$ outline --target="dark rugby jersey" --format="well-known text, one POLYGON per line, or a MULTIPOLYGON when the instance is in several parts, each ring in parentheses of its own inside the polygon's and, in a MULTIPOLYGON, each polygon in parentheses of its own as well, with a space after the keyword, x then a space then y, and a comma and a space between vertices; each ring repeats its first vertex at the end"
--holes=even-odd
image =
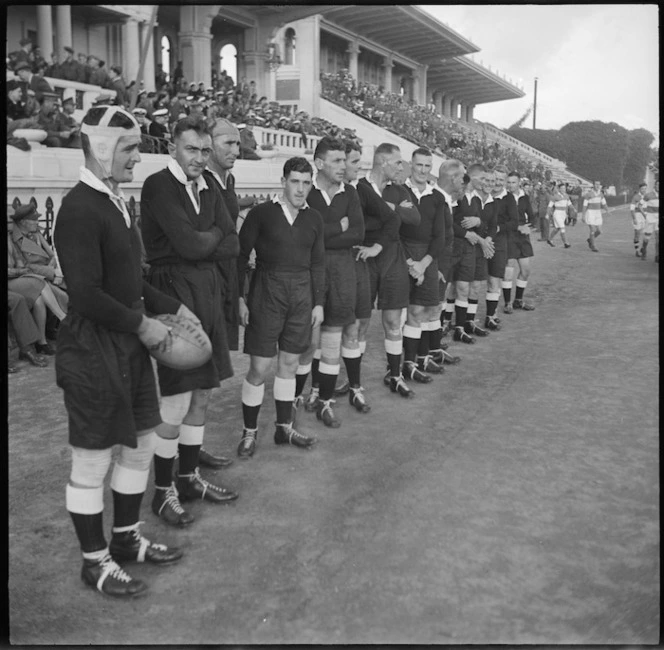
POLYGON ((365 235, 364 220, 358 194, 352 185, 344 183, 341 190, 335 194, 329 205, 325 199, 321 190, 314 186, 307 197, 307 202, 309 206, 318 211, 323 217, 326 249, 348 249, 354 246, 362 244, 365 235), (349 223, 347 230, 342 232, 340 222, 343 217, 348 217, 349 223))
POLYGON ((442 195, 431 188, 427 188, 423 194, 416 193, 414 189, 406 182, 405 186, 412 202, 418 209, 420 216, 420 223, 416 225, 401 223, 400 234, 404 243, 413 242, 424 244, 428 244, 427 254, 435 259, 443 252, 445 245, 445 201, 442 195))
POLYGON ((257 269, 264 268, 276 271, 282 270, 287 272, 308 270, 311 274, 313 300, 316 305, 324 305, 325 278, 324 227, 323 219, 319 212, 308 206, 301 209, 292 225, 286 219, 281 204, 272 200, 255 207, 249 212, 240 232, 240 254, 238 260, 238 284, 241 296, 244 292, 244 283, 251 251, 255 248, 257 269))
POLYGON ((389 207, 375 191, 370 183, 363 177, 357 183, 356 187, 364 217, 365 233, 363 245, 368 246, 378 243, 385 249, 390 244, 399 240, 399 234, 400 220, 396 212, 389 207))

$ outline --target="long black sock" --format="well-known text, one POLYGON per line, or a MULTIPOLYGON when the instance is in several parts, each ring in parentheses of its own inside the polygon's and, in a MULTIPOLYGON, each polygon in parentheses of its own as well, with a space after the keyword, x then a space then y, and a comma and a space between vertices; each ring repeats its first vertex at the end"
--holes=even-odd
POLYGON ((87 515, 70 512, 70 514, 82 552, 86 553, 90 553, 104 549, 107 545, 104 535, 103 528, 103 512, 87 515))
POLYGON ((287 424, 291 423, 292 417, 292 412, 293 402, 291 401, 275 400, 276 412, 276 420, 277 424, 287 424))
POLYGON ((455 303, 455 325, 458 327, 463 327, 466 321, 467 315, 467 304, 459 305, 459 303, 455 303))
POLYGON ((421 335, 418 346, 417 353, 418 357, 423 357, 429 354, 430 346, 430 342, 431 332, 428 330, 422 330, 421 335))
POLYGON ((400 376, 401 372, 401 355, 387 353, 387 358, 390 374, 390 376, 395 377, 400 376))
POLYGON ((174 462, 174 458, 165 458, 154 454, 154 461, 155 483, 156 487, 166 488, 171 485, 172 481, 174 462))
POLYGON ((309 374, 308 370, 306 373, 296 374, 295 378, 296 380, 296 384, 295 395, 296 397, 301 395, 304 389, 309 374))
POLYGON ((249 406, 243 403, 242 404, 243 420, 244 428, 249 429, 257 429, 257 422, 261 406, 249 406))
POLYGON ((143 493, 135 494, 124 494, 112 490, 113 501, 114 505, 114 527, 119 528, 134 525, 139 521, 140 509, 143 493))
POLYGON ((356 358, 343 357, 344 362, 350 386, 356 387, 361 385, 361 356, 356 358))
POLYGON ((188 445, 178 444, 179 464, 178 475, 185 475, 192 474, 198 466, 200 449, 202 445, 188 445))
POLYGON ((441 350, 442 328, 438 328, 434 330, 429 330, 428 335, 429 333, 429 350, 441 350))
POLYGON ((421 334, 421 328, 409 325, 405 325, 403 329, 403 343, 404 361, 410 361, 414 362, 416 358, 419 341, 419 336, 415 336, 421 334))
POLYGON ((330 374, 319 372, 319 394, 320 400, 325 401, 332 399, 338 376, 338 374, 330 374))
POLYGON ((320 381, 320 375, 319 371, 320 359, 314 358, 312 361, 312 366, 311 375, 312 379, 311 384, 312 388, 315 387, 319 387, 320 381))
POLYGON ((515 297, 515 301, 520 301, 523 299, 523 295, 525 288, 526 287, 520 286, 517 284, 516 288, 515 297))

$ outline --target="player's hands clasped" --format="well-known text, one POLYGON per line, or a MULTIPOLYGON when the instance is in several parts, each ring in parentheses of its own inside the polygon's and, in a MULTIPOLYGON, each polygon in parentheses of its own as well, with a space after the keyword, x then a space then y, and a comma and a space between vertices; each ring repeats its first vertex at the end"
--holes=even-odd
POLYGON ((356 260, 365 260, 372 257, 376 257, 382 250, 382 246, 377 243, 369 247, 365 246, 355 246, 356 252, 357 250, 356 260))

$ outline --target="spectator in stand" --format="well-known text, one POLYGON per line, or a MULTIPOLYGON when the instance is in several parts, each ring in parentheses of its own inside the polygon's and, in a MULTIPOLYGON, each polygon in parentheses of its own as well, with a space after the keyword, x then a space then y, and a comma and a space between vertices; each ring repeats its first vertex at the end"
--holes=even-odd
POLYGON ((204 107, 202 101, 196 97, 189 103, 189 115, 193 117, 202 118, 204 117, 204 107))
POLYGON ((165 108, 164 108, 153 111, 153 120, 150 124, 148 131, 148 134, 154 137, 165 139, 170 139, 170 136, 168 128, 168 110, 165 108))
POLYGON ((259 160, 260 156, 257 155, 256 150, 258 146, 253 132, 253 128, 255 124, 255 118, 249 117, 244 128, 240 131, 240 158, 248 160, 259 160))
POLYGON ((80 146, 80 136, 78 136, 80 129, 80 124, 76 119, 74 114, 76 109, 75 102, 75 98, 72 96, 68 96, 62 99, 62 105, 61 120, 65 130, 70 129, 73 133, 72 138, 74 138, 78 141, 76 147, 80 146))
POLYGON ((33 272, 22 253, 22 247, 24 236, 15 224, 25 219, 37 219, 39 215, 33 205, 24 206, 19 206, 7 220, 8 232, 7 240, 8 248, 8 289, 23 296, 32 312, 39 332, 39 336, 36 346, 37 353, 50 355, 54 352, 46 339, 46 332, 47 310, 51 311, 59 321, 65 319, 68 302, 67 294, 60 288, 55 286, 47 281, 43 274, 33 272))
POLYGON ((11 53, 14 64, 13 69, 16 70, 16 65, 24 62, 28 63, 31 67, 34 61, 34 58, 32 54, 32 48, 33 46, 31 38, 22 38, 19 43, 20 49, 11 53))
POLYGON ((78 53, 79 76, 79 80, 83 83, 89 83, 89 77, 90 71, 87 64, 87 55, 84 53, 78 53))
POLYGON ((48 147, 80 148, 80 137, 77 129, 72 128, 67 125, 67 121, 60 112, 57 106, 58 94, 46 91, 43 95, 41 108, 37 116, 38 123, 40 128, 47 132, 47 137, 43 143, 48 147))
POLYGON ((133 109, 132 113, 136 120, 139 126, 142 135, 150 135, 148 130, 151 123, 146 117, 147 115, 147 109, 138 106, 133 109))
POLYGON ((33 90, 38 101, 41 101, 44 93, 54 93, 53 89, 47 81, 42 77, 33 74, 31 66, 26 60, 17 64, 15 71, 19 78, 23 83, 24 93, 24 97, 27 97, 27 89, 33 90))
POLYGON ((160 62, 157 66, 157 69, 155 75, 155 85, 158 90, 162 90, 167 84, 167 76, 163 69, 163 66, 160 62))
POLYGON ((69 46, 64 46, 65 55, 65 59, 59 66, 59 77, 66 80, 81 82, 85 82, 85 72, 77 61, 73 59, 74 52, 73 48, 69 46))
POLYGON ((184 77, 183 68, 183 61, 178 61, 176 66, 173 72, 172 79, 175 88, 178 88, 181 81, 184 77))
POLYGON ((61 78, 59 58, 57 53, 55 51, 51 55, 51 63, 46 70, 45 76, 56 78, 61 78))
POLYGON ((103 88, 109 88, 110 82, 106 70, 102 68, 99 58, 94 55, 90 55, 87 62, 88 68, 88 82, 93 85, 97 85, 103 88))
POLYGON ((44 58, 39 47, 34 47, 33 52, 33 59, 34 57, 33 66, 33 72, 38 75, 40 70, 48 68, 48 64, 44 58))
MULTIPOLYGON (((27 360, 33 365, 39 367, 46 367, 48 363, 47 359, 43 356, 37 353, 35 345, 40 342, 40 333, 36 325, 25 298, 19 293, 8 291, 8 310, 19 349, 19 358, 27 360)), ((14 373, 19 371, 10 360, 8 363, 8 373, 14 373)))
POLYGON ((152 101, 148 96, 148 92, 144 89, 140 89, 137 94, 137 102, 136 106, 145 109, 147 115, 151 120, 152 112, 154 109, 152 101))
POLYGON ((187 113, 186 92, 178 92, 176 97, 171 103, 169 111, 169 125, 175 122, 178 120, 181 113, 187 113))
POLYGON ((18 128, 38 128, 37 120, 28 112, 27 102, 23 98, 23 87, 21 82, 15 79, 11 79, 6 82, 7 92, 7 111, 8 133, 18 128))
POLYGON ((125 82, 122 76, 122 70, 120 66, 114 65, 109 69, 110 89, 116 91, 116 104, 122 106, 128 106, 130 102, 130 99, 125 82))

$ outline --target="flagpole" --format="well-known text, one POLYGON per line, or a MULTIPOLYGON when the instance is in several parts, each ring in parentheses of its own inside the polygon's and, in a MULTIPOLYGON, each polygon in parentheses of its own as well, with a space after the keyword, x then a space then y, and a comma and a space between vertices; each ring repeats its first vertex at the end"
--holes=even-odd
POLYGON ((533 124, 532 129, 535 130, 536 128, 536 122, 537 100, 537 95, 538 79, 539 78, 535 77, 534 82, 534 92, 533 115, 533 124))

